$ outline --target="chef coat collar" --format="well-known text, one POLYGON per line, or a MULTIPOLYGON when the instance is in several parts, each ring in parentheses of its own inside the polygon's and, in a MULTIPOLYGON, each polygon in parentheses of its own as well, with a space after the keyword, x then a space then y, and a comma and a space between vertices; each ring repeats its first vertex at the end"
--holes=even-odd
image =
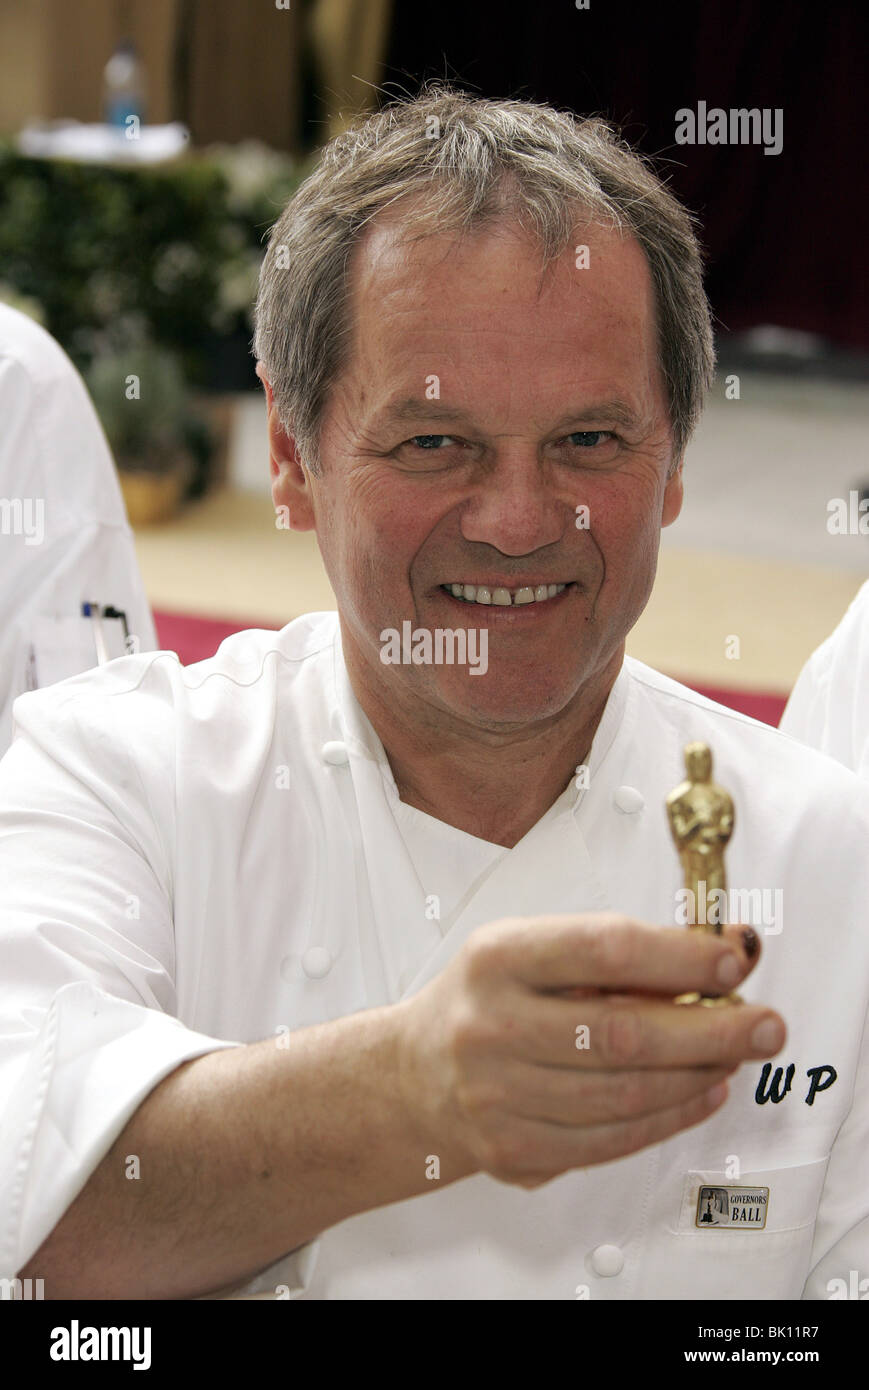
MULTIPOLYGON (((333 641, 333 675, 335 700, 343 736, 349 755, 378 763, 386 785, 396 797, 400 799, 390 764, 381 740, 361 706, 352 687, 342 648, 340 622, 336 621, 335 635, 333 641)), ((630 676, 625 658, 610 692, 602 717, 594 736, 586 765, 589 771, 588 781, 601 768, 623 723, 628 701, 630 676)), ((585 793, 585 788, 575 788, 572 809, 576 811, 585 793)))

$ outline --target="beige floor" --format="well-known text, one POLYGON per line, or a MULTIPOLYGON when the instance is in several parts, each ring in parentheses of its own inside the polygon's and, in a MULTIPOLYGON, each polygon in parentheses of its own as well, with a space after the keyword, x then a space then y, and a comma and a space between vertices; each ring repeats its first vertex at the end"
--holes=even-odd
MULTIPOLYGON (((654 595, 628 642, 632 655, 681 678, 787 693, 805 658, 836 624, 864 578, 859 572, 759 559, 715 549, 662 548, 654 595), (728 638, 739 638, 739 659, 727 658, 728 638)), ((192 505, 168 526, 137 531, 137 550, 150 602, 157 608, 281 625, 303 612, 336 607, 313 536, 276 529, 267 493, 222 491, 192 505)))
POLYGON ((628 640, 629 653, 672 676, 724 686, 787 694, 807 657, 836 626, 864 578, 851 572, 761 560, 715 551, 663 550, 652 600, 628 640), (727 640, 738 636, 739 646, 727 640), (725 654, 738 650, 738 658, 725 654))
POLYGON ((190 504, 178 518, 163 526, 136 530, 136 548, 151 607, 210 616, 257 620, 281 626, 303 612, 336 607, 332 591, 320 561, 315 536, 275 529, 275 514, 268 494, 225 490, 190 504))

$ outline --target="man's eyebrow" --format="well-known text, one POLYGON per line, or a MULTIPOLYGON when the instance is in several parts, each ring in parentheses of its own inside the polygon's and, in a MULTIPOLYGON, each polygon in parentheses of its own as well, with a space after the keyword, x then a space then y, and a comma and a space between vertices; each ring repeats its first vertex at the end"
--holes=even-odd
MULTIPOLYGON (((472 417, 467 410, 443 401, 407 397, 392 403, 379 412, 372 423, 379 426, 416 420, 433 420, 461 422, 472 422, 472 417)), ((593 421, 610 421, 629 428, 638 424, 637 414, 625 401, 616 399, 587 403, 565 412, 550 428, 557 429, 565 428, 569 425, 593 421)))

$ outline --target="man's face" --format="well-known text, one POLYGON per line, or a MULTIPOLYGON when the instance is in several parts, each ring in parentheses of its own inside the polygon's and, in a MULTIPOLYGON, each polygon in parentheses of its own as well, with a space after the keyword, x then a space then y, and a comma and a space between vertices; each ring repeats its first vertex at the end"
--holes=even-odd
POLYGON ((619 665, 624 639, 648 601, 656 568, 660 526, 674 520, 681 504, 681 470, 667 483, 672 458, 666 400, 657 362, 653 300, 648 266, 638 243, 598 226, 581 226, 574 240, 589 247, 588 268, 577 268, 573 246, 542 276, 540 250, 509 223, 460 240, 442 233, 408 244, 399 223, 375 223, 355 255, 351 280, 353 337, 348 367, 329 395, 321 436, 322 476, 310 479, 308 506, 341 615, 345 652, 351 672, 386 700, 412 701, 422 717, 450 717, 493 730, 556 717, 594 677, 619 665), (383 664, 381 631, 401 628, 405 619, 416 629, 487 629, 488 671, 474 676, 469 666, 383 664), (511 592, 564 584, 556 597, 509 606, 469 602, 448 592, 453 583, 511 592))

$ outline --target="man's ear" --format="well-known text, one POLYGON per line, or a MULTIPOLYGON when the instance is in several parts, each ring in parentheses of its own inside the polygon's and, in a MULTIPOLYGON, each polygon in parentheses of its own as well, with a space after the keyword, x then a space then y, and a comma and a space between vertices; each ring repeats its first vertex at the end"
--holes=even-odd
POLYGON ((683 502, 683 457, 680 457, 674 466, 671 465, 671 470, 665 488, 661 521, 662 527, 672 524, 679 516, 683 502))
POLYGON ((315 529, 315 519, 310 487, 309 475, 302 462, 294 436, 282 423, 274 398, 274 393, 261 362, 256 363, 256 373, 263 384, 266 394, 272 496, 276 514, 280 513, 286 520, 281 529, 305 531, 315 529))
POLYGON ((267 401, 267 409, 271 409, 273 397, 273 393, 271 385, 266 376, 264 364, 258 360, 255 367, 255 372, 257 376, 263 384, 266 393, 267 401))

